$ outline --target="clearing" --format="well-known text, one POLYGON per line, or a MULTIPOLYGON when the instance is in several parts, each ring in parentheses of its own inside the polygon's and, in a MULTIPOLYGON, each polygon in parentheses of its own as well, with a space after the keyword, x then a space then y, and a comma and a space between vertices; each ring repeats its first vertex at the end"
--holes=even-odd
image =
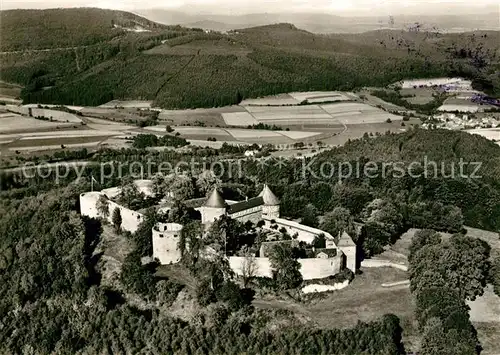
POLYGON ((318 296, 310 301, 303 302, 276 300, 271 297, 255 298, 254 306, 261 308, 282 309, 288 309, 304 316, 319 327, 326 328, 347 328, 355 326, 358 321, 368 322, 378 319, 385 314, 392 313, 400 318, 403 329, 403 339, 407 351, 414 348, 418 342, 418 337, 416 333, 416 325, 413 302, 408 286, 389 287, 382 287, 382 284, 407 280, 407 273, 393 268, 382 267, 384 268, 362 269, 362 274, 356 276, 352 283, 346 288, 318 296))

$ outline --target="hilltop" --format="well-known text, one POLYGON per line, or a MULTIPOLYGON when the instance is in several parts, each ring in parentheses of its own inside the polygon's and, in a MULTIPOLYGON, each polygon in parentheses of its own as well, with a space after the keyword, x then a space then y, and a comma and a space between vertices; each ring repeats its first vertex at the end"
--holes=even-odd
POLYGON ((133 14, 117 11, 93 9, 58 9, 54 10, 15 10, 2 12, 2 51, 15 50, 19 52, 1 54, 0 80, 23 85, 21 96, 25 103, 33 102, 95 106, 114 99, 138 99, 154 101, 154 105, 166 108, 188 108, 221 106, 235 104, 243 99, 294 91, 327 90, 354 90, 363 86, 380 87, 402 79, 457 75, 473 78, 492 92, 499 92, 499 81, 494 79, 499 67, 497 56, 500 32, 484 32, 457 34, 430 34, 396 31, 376 31, 360 34, 319 35, 303 30, 292 24, 282 23, 220 33, 158 24, 133 14), (34 31, 33 40, 26 42, 22 38, 29 38, 34 31))
POLYGON ((9 10, 0 12, 0 30, 2 34, 2 40, 0 44, 0 51, 13 51, 31 49, 47 49, 52 48, 89 45, 111 40, 127 33, 127 30, 157 31, 168 27, 131 13, 122 11, 97 9, 98 8, 73 8, 71 9, 24 10, 9 10))

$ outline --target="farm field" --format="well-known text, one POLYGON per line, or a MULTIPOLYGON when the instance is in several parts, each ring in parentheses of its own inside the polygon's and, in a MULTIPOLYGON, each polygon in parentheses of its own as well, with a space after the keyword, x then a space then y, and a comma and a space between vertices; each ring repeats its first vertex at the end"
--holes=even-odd
POLYGON ((491 140, 496 141, 500 141, 500 128, 493 128, 489 129, 480 129, 466 130, 467 133, 479 135, 491 140))
MULTIPOLYGON (((71 128, 75 124, 71 123, 51 122, 23 116, 15 113, 8 112, 0 113, 0 133, 11 133, 22 132, 39 131, 54 130, 64 128, 71 128)), ((79 123, 77 127, 78 129, 79 123)))
POLYGON ((349 92, 327 91, 316 91, 314 92, 293 92, 289 94, 293 98, 300 102, 307 100, 310 103, 317 103, 335 101, 342 101, 359 100, 359 97, 354 94, 349 92))
MULTIPOLYGON (((343 144, 348 140, 362 137, 366 133, 402 132, 404 129, 401 124, 402 117, 394 115, 374 106, 360 102, 356 95, 348 92, 328 91, 324 92, 309 92, 284 94, 256 99, 255 102, 269 102, 268 106, 256 104, 238 105, 205 109, 163 110, 158 114, 158 125, 138 128, 136 123, 150 119, 155 113, 149 109, 152 101, 126 101, 114 100, 98 107, 74 107, 79 110, 82 116, 46 108, 40 108, 35 104, 12 107, 21 113, 48 116, 61 122, 38 120, 7 112, 0 114, 0 129, 3 134, 18 134, 13 137, 2 135, 0 142, 4 151, 27 149, 33 150, 38 143, 44 149, 62 145, 69 147, 75 145, 89 145, 94 144, 120 148, 130 146, 124 137, 142 133, 166 134, 166 126, 170 125, 180 136, 198 145, 207 146, 207 138, 216 139, 217 145, 227 142, 234 144, 259 144, 292 145, 298 142, 315 145, 318 141, 334 146, 343 144), (326 104, 290 105, 275 106, 269 103, 284 100, 288 102, 301 102, 309 99, 330 101, 326 104), (259 124, 280 126, 281 130, 256 129, 246 129, 259 124), (41 132, 48 131, 52 136, 35 137, 41 132)), ((409 125, 420 122, 416 119, 405 124, 409 125)))
POLYGON ((454 111, 463 112, 469 112, 473 113, 485 110, 483 109, 493 108, 493 106, 487 105, 481 105, 474 103, 470 100, 457 98, 456 97, 452 97, 445 100, 443 104, 436 110, 444 112, 456 112, 454 111))
POLYGON ((412 104, 421 105, 426 104, 430 102, 435 98, 432 95, 436 92, 430 88, 405 88, 400 90, 400 94, 404 97, 406 101, 412 104), (411 95, 415 95, 411 97, 405 97, 411 95))

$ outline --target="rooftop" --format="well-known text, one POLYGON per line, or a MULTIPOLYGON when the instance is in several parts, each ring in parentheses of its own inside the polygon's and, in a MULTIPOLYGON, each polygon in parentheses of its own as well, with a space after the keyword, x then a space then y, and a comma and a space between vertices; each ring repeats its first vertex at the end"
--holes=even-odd
POLYGON ((260 206, 264 204, 264 201, 262 197, 256 197, 250 199, 232 204, 229 205, 227 209, 228 213, 228 214, 232 214, 245 210, 260 206))
POLYGON ((203 206, 207 207, 218 208, 225 208, 226 204, 224 200, 217 190, 215 187, 213 191, 203 206))
POLYGON ((259 197, 262 197, 265 205, 277 205, 281 202, 279 200, 270 189, 266 183, 261 193, 260 192, 259 197))

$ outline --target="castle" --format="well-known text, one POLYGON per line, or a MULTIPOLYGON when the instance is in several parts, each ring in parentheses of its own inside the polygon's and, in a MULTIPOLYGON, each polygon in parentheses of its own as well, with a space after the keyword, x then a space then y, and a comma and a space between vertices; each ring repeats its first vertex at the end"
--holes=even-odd
MULTIPOLYGON (((326 245, 323 249, 312 249, 309 258, 297 259, 301 265, 301 272, 304 280, 322 278, 334 275, 346 268, 356 271, 356 246, 349 235, 344 232, 339 236, 336 243, 334 237, 327 232, 285 219, 280 218, 280 201, 266 184, 265 185, 259 196, 241 201, 224 200, 215 187, 210 195, 200 207, 194 208, 201 213, 201 222, 207 229, 217 219, 225 215, 244 223, 250 221, 254 223, 263 221, 262 228, 272 231, 283 231, 292 236, 296 242, 304 242, 311 245, 315 238, 321 235, 325 237, 326 245)), ((157 223, 152 230, 153 258, 157 259, 161 264, 171 264, 179 262, 181 258, 181 252, 179 248, 179 242, 183 226, 177 223, 157 223)), ((90 217, 99 218, 105 218, 111 222, 111 215, 103 216, 96 206, 101 195, 109 199, 117 193, 116 188, 104 190, 100 192, 88 192, 80 195, 81 213, 90 217)), ((139 212, 130 210, 112 201, 108 201, 110 209, 119 208, 122 216, 122 228, 134 233, 145 217, 139 212)), ((278 242, 263 242, 259 257, 255 257, 256 276, 272 276, 272 270, 269 259, 266 254, 266 247, 278 242)), ((235 256, 229 256, 229 262, 231 267, 236 274, 241 274, 246 258, 235 256)), ((145 185, 142 180, 140 184, 145 185)))

